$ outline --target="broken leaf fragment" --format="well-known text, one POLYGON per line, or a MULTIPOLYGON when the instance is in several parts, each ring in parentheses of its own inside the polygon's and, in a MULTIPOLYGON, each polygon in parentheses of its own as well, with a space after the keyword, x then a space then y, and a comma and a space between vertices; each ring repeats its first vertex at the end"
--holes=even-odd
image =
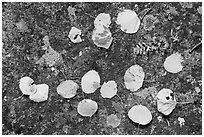
POLYGON ((178 119, 180 127, 183 127, 181 126, 185 125, 185 119, 181 117, 178 117, 178 119))
POLYGON ((94 29, 92 35, 92 39, 94 43, 97 47, 101 47, 107 49, 109 48, 111 44, 113 39, 112 34, 108 28, 104 26, 98 26, 98 27, 94 29))
POLYGON ((152 118, 152 115, 148 108, 142 105, 136 105, 132 107, 128 112, 128 116, 133 122, 143 125, 145 125, 151 122, 152 118))
POLYGON ((145 30, 151 31, 155 26, 155 23, 159 22, 159 21, 156 16, 155 18, 153 15, 147 15, 143 18, 143 22, 144 26, 143 26, 145 30))
POLYGON ((25 21, 24 20, 20 20, 17 24, 16 22, 17 29, 21 31, 22 32, 29 32, 29 30, 27 25, 25 21))
POLYGON ((31 101, 32 100, 36 102, 42 102, 47 100, 48 99, 48 95, 49 87, 47 84, 39 84, 35 86, 35 90, 36 90, 35 94, 31 94, 29 97, 31 101))
POLYGON ((107 125, 109 126, 113 126, 111 127, 115 128, 119 126, 121 121, 117 116, 117 115, 112 114, 108 116, 107 119, 107 125))
POLYGON ((30 95, 35 93, 35 84, 32 85, 33 82, 34 84, 34 80, 31 78, 27 76, 21 78, 19 83, 19 87, 21 91, 24 95, 30 95))
POLYGON ((166 89, 164 88, 158 92, 157 97, 157 107, 158 111, 164 114, 164 115, 168 115, 174 110, 177 103, 173 95, 173 91, 170 89, 166 89))
POLYGON ((58 85, 57 89, 57 93, 61 95, 62 97, 67 98, 71 98, 75 96, 77 91, 79 87, 77 83, 71 80, 67 80, 62 82, 58 85))
POLYGON ((98 107, 97 103, 94 101, 90 99, 83 99, 83 100, 79 102, 77 109, 77 112, 81 115, 85 117, 90 117, 97 111, 98 107))
POLYGON ((106 83, 105 81, 101 87, 100 92, 101 92, 101 96, 104 98, 110 98, 114 97, 117 93, 117 85, 115 81, 109 81, 106 83))
POLYGON ((94 21, 94 25, 96 28, 100 26, 104 26, 108 28, 111 23, 111 19, 109 14, 104 13, 100 13, 95 19, 94 21))
POLYGON ((83 92, 89 94, 95 92, 97 88, 98 89, 100 86, 100 77, 98 73, 98 72, 95 71, 95 70, 91 70, 89 71, 85 74, 84 75, 81 80, 81 84, 82 90, 83 92))
POLYGON ((142 67, 138 65, 134 65, 132 66, 126 70, 124 77, 124 81, 126 88, 130 90, 131 91, 136 91, 140 88, 142 87, 145 75, 145 74, 142 67))
POLYGON ((81 30, 75 27, 72 27, 70 31, 68 36, 73 43, 78 43, 82 42, 82 40, 80 36, 81 34, 81 30))
POLYGON ((119 25, 121 30, 126 33, 135 33, 139 30, 140 24, 140 20, 138 16, 135 11, 127 9, 123 10, 123 11, 118 13, 117 19, 116 23, 119 25))
POLYGON ((62 63, 63 63, 63 59, 61 54, 56 51, 51 47, 49 42, 49 38, 47 36, 43 38, 45 44, 46 45, 42 48, 46 50, 45 54, 36 62, 36 64, 40 64, 41 65, 46 64, 50 67, 51 67, 57 64, 62 63))
POLYGON ((180 53, 176 52, 178 53, 175 53, 171 55, 166 58, 164 63, 164 67, 168 72, 173 73, 177 73, 181 71, 183 67, 181 63, 182 61, 183 63, 183 58, 180 53))

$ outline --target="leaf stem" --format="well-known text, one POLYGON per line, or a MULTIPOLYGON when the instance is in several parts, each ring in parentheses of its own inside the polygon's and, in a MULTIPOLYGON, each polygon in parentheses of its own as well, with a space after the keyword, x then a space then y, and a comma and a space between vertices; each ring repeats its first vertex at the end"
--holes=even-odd
POLYGON ((60 70, 60 71, 63 75, 66 80, 67 80, 67 78, 65 74, 64 75, 63 71, 60 70))
POLYGON ((123 102, 119 95, 117 93, 116 95, 120 100, 123 105, 123 102))
POLYGON ((23 97, 23 93, 22 95, 12 100, 16 100, 15 101, 23 97))
POLYGON ((138 124, 137 136, 139 133, 139 125, 141 124, 138 124))
POLYGON ((194 46, 189 52, 190 53, 192 53, 196 48, 202 44, 202 42, 200 42, 194 46))
POLYGON ((177 102, 177 104, 189 104, 194 102, 177 102))

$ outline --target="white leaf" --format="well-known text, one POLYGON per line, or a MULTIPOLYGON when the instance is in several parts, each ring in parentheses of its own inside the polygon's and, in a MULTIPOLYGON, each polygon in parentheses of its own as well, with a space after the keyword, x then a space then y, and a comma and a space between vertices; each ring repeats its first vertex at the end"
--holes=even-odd
POLYGON ((104 26, 98 26, 98 27, 94 29, 92 35, 92 39, 94 43, 97 47, 101 47, 107 49, 109 48, 111 44, 113 39, 112 34, 108 28, 104 26))
POLYGON ((81 34, 81 30, 75 27, 72 27, 70 31, 68 36, 73 43, 78 43, 82 42, 82 40, 80 36, 81 34))
POLYGON ((57 89, 57 93, 61 95, 62 97, 67 98, 71 98, 75 96, 77 91, 79 87, 78 84, 71 80, 67 80, 62 82, 58 85, 57 89))
POLYGON ((105 81, 101 87, 100 92, 101 92, 101 96, 104 98, 110 98, 114 97, 117 93, 117 85, 115 81, 109 81, 106 83, 105 81))
POLYGON ((90 99, 85 99, 81 101, 80 101, 77 108, 77 112, 81 115, 85 117, 90 117, 97 111, 98 107, 97 103, 94 101, 90 99))
POLYGON ((163 88, 163 89, 158 92, 157 97, 157 107, 158 111, 164 114, 164 115, 168 115, 174 110, 176 105, 176 101, 174 97, 173 98, 173 94, 172 90, 163 88))
POLYGON ((133 122, 143 125, 145 125, 151 122, 152 118, 152 115, 148 108, 142 105, 136 105, 132 107, 128 112, 128 116, 133 122))
POLYGON ((20 80, 19 87, 21 91, 24 95, 30 95, 35 93, 35 89, 34 91, 35 87, 35 84, 31 85, 34 81, 32 78, 26 76, 26 77, 21 78, 20 80))
POLYGON ((33 94, 29 96, 30 100, 32 100, 36 102, 40 102, 44 101, 48 99, 48 94, 49 88, 47 84, 40 84, 35 86, 36 90, 35 94, 33 94))
POLYGON ((185 119, 181 117, 178 117, 178 119, 180 127, 183 127, 181 126, 185 125, 185 119))
POLYGON ((120 25, 122 31, 126 33, 136 33, 138 31, 140 24, 140 18, 139 20, 137 13, 136 15, 135 11, 129 10, 127 9, 119 13, 117 19, 116 23, 119 25, 120 25))
POLYGON ((173 73, 177 73, 181 71, 183 67, 181 63, 183 60, 183 58, 180 53, 175 53, 171 55, 166 58, 164 64, 164 68, 169 72, 173 73))
POLYGON ((142 87, 145 75, 144 70, 143 72, 143 68, 138 65, 134 65, 130 67, 130 69, 129 67, 125 73, 124 77, 124 81, 126 88, 130 90, 131 91, 136 91, 140 88, 142 87))
POLYGON ((109 14, 104 13, 100 13, 95 19, 94 21, 94 25, 97 29, 98 26, 104 26, 108 28, 111 23, 111 19, 109 14))
POLYGON ((98 72, 95 71, 95 70, 91 70, 89 71, 82 77, 81 82, 82 91, 88 94, 95 92, 97 88, 98 89, 100 86, 100 77, 98 73, 98 72))

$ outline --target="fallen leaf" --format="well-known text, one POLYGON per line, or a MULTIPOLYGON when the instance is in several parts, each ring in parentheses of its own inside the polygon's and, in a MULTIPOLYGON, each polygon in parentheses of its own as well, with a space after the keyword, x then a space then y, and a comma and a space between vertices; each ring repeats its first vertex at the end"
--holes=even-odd
POLYGON ((98 73, 98 72, 95 71, 95 70, 91 70, 89 71, 82 77, 81 82, 82 91, 85 93, 89 94, 95 92, 97 88, 98 89, 100 86, 100 77, 98 73))
POLYGON ((117 85, 115 81, 109 81, 106 83, 105 81, 101 87, 100 92, 102 97, 105 98, 110 98, 114 97, 117 93, 117 85))
POLYGON ((77 108, 77 112, 81 115, 85 117, 90 117, 97 111, 98 107, 97 103, 94 101, 90 99, 85 99, 81 101, 80 101, 77 108))
POLYGON ((128 33, 135 33, 139 30, 140 24, 140 20, 138 16, 135 12, 136 11, 126 9, 124 10, 118 14, 116 23, 121 26, 120 27, 120 28, 123 32, 128 33))
POLYGON ((142 105, 136 105, 132 107, 128 112, 128 116, 133 122, 143 125, 145 125, 151 122, 152 118, 152 115, 148 108, 142 105))
POLYGON ((134 65, 132 66, 126 70, 124 77, 124 81, 126 88, 130 90, 131 91, 137 91, 140 87, 141 89, 144 80, 145 74, 143 70, 143 68, 138 65, 134 65))
POLYGON ((116 115, 112 114, 108 116, 107 119, 107 125, 109 126, 113 126, 111 127, 115 128, 119 126, 121 121, 116 115))
POLYGON ((177 103, 173 95, 173 91, 172 90, 163 88, 163 89, 158 92, 157 97, 157 107, 158 111, 164 114, 164 115, 168 115, 174 110, 177 103))
POLYGON ((62 97, 67 98, 71 98, 75 96, 77 91, 79 87, 77 83, 71 80, 67 80, 62 82, 58 85, 57 89, 57 93, 61 95, 62 97))
POLYGON ((35 87, 37 85, 33 84, 33 85, 31 84, 35 81, 33 79, 27 76, 21 78, 19 83, 19 87, 21 91, 24 95, 30 95, 35 93, 36 92, 35 87))
POLYGON ((29 97, 31 101, 32 100, 36 102, 42 102, 47 100, 48 98, 49 86, 46 84, 40 84, 36 85, 36 90, 35 94, 31 94, 29 97))
POLYGON ((183 67, 181 63, 182 61, 183 63, 183 58, 180 53, 175 53, 171 55, 166 58, 164 64, 164 68, 169 72, 173 73, 177 73, 181 71, 183 67))

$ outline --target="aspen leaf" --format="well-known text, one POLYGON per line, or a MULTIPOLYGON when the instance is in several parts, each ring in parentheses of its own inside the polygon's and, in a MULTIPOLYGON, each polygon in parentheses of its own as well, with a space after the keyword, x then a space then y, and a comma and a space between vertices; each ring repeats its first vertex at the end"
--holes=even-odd
POLYGON ((173 73, 177 73, 181 71, 183 67, 181 63, 183 60, 183 58, 180 53, 175 53, 171 55, 166 58, 164 63, 164 67, 168 72, 173 73))
POLYGON ((48 94, 49 88, 47 84, 40 84, 36 85, 36 90, 35 94, 31 94, 29 97, 31 101, 32 100, 36 102, 42 102, 48 99, 48 94))
POLYGON ((81 82, 82 91, 85 93, 89 94, 95 92, 97 88, 98 89, 100 86, 100 77, 98 73, 98 72, 95 71, 95 70, 91 70, 89 71, 82 77, 81 82))
POLYGON ((143 125, 145 125, 151 122, 152 118, 152 115, 148 108, 142 105, 136 105, 132 107, 128 112, 128 116, 133 122, 143 125))
POLYGON ((94 21, 94 25, 97 29, 98 26, 104 26, 108 28, 111 23, 111 19, 109 14, 104 13, 100 13, 95 19, 94 21))
POLYGON ((106 83, 105 81, 101 87, 100 92, 101 92, 101 96, 104 98, 110 98, 114 97, 117 93, 117 85, 115 81, 109 81, 106 83))
POLYGON ((107 119, 107 124, 108 126, 112 126, 114 128, 118 127, 120 125, 120 121, 121 121, 117 116, 117 115, 112 114, 108 116, 107 119))
POLYGON ((175 108, 177 102, 176 101, 173 95, 173 91, 172 90, 163 88, 163 89, 158 92, 157 97, 157 107, 158 111, 164 114, 165 115, 169 115, 175 108))
POLYGON ((75 96, 76 94, 77 89, 79 88, 78 84, 71 80, 67 80, 62 82, 58 85, 57 89, 57 93, 61 95, 62 97, 67 98, 71 98, 75 96))
POLYGON ((113 39, 112 34, 108 28, 104 26, 100 25, 102 26, 99 26, 93 30, 92 37, 93 42, 97 47, 101 47, 107 49, 109 48, 111 44, 113 39))
POLYGON ((90 117, 97 111, 98 107, 97 103, 94 101, 90 99, 85 99, 81 101, 80 101, 77 108, 77 112, 81 115, 85 117, 90 117))
POLYGON ((132 66, 126 70, 124 77, 124 81, 126 88, 130 90, 131 91, 137 91, 140 87, 141 89, 144 80, 145 74, 143 70, 143 68, 138 65, 134 65, 132 66))
POLYGON ((35 81, 33 79, 27 76, 21 78, 19 83, 19 87, 21 91, 24 95, 30 95, 35 93, 35 84, 32 85, 32 83, 35 81))
POLYGON ((128 33, 136 33, 138 31, 140 24, 140 20, 138 16, 135 12, 136 11, 126 9, 124 10, 118 14, 116 23, 121 26, 120 27, 120 28, 123 32, 128 33))

